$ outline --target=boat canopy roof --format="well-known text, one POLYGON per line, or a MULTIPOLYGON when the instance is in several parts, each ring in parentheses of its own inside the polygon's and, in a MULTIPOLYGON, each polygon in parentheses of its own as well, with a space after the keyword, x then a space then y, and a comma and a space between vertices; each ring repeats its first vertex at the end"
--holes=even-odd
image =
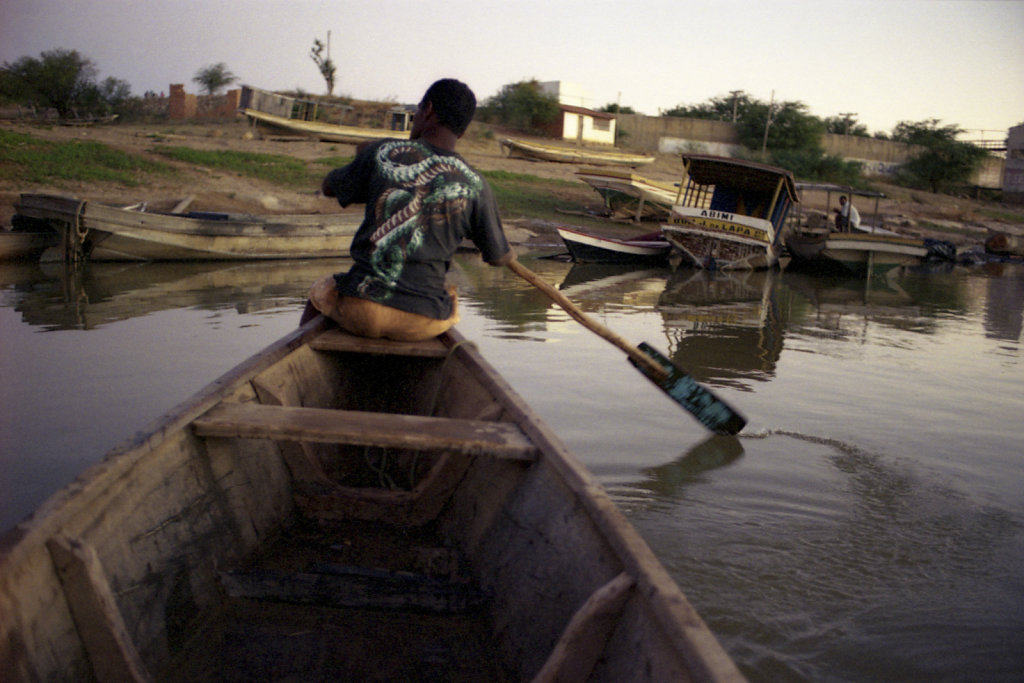
POLYGON ((827 183, 796 182, 797 191, 815 191, 836 192, 856 196, 860 196, 872 198, 884 198, 886 195, 880 192, 869 190, 862 190, 850 186, 827 183))
POLYGON ((764 192, 774 192, 780 180, 784 180, 784 187, 791 202, 800 202, 792 172, 784 169, 746 160, 717 156, 683 154, 682 160, 692 181, 700 185, 711 185, 764 192))

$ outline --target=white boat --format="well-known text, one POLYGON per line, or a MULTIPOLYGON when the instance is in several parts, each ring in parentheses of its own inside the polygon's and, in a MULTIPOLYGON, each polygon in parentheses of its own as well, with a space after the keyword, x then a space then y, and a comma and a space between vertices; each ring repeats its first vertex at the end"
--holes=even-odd
POLYGON ((557 231, 567 248, 574 261, 594 263, 667 263, 671 245, 658 234, 644 235, 631 239, 617 239, 586 233, 560 226, 557 231))
POLYGON ((685 263, 710 270, 761 269, 778 265, 783 246, 781 237, 789 209, 799 201, 792 174, 787 170, 754 162, 715 156, 683 154, 684 175, 667 223, 661 225, 666 239, 676 248, 685 263))

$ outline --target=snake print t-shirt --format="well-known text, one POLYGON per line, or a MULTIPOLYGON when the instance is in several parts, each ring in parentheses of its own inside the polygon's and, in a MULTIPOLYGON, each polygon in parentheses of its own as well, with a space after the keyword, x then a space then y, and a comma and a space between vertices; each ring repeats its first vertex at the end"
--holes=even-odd
POLYGON ((347 272, 334 275, 340 295, 358 297, 441 320, 450 317, 453 303, 445 288, 445 276, 454 252, 465 237, 471 239, 487 262, 496 262, 509 251, 492 191, 486 181, 458 155, 419 141, 387 139, 365 147, 351 164, 328 173, 326 181, 343 207, 353 203, 366 203, 365 217, 352 242, 351 253, 355 265, 347 272))

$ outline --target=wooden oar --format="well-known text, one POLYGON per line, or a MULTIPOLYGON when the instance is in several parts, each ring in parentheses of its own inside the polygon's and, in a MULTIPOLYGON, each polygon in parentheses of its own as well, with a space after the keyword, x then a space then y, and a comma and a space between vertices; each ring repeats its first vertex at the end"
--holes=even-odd
POLYGON ((625 352, 634 366, 709 429, 717 433, 730 435, 738 433, 746 423, 746 419, 739 413, 663 355, 645 343, 635 346, 613 331, 607 328, 588 316, 559 291, 523 265, 516 259, 508 264, 508 268, 548 296, 578 322, 625 352))

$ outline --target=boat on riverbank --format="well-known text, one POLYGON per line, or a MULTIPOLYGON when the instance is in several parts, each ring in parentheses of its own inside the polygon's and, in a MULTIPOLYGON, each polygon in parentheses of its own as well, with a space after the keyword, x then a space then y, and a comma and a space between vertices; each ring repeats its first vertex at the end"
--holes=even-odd
POLYGON ((140 206, 117 206, 66 196, 42 194, 22 194, 15 207, 18 216, 47 225, 61 235, 61 246, 43 254, 46 260, 76 260, 81 258, 116 261, 135 260, 223 260, 333 258, 347 256, 352 239, 362 219, 362 213, 303 214, 297 215, 251 215, 205 212, 167 213, 146 211, 140 206))
POLYGON ((292 119, 248 108, 240 111, 255 124, 263 124, 283 131, 314 138, 321 141, 355 144, 388 138, 408 139, 409 131, 347 126, 312 120, 292 119))
POLYGON ((538 161, 546 161, 600 165, 617 165, 635 167, 655 162, 655 157, 647 155, 618 152, 593 148, 573 147, 575 148, 545 144, 520 139, 508 138, 501 141, 500 145, 508 156, 538 161))
POLYGON ((611 213, 623 216, 638 222, 644 219, 666 219, 672 206, 678 196, 678 187, 667 183, 660 183, 623 169, 609 168, 585 168, 577 169, 577 177, 591 186, 601 195, 607 208, 611 213))
POLYGON ((668 222, 661 225, 664 235, 688 264, 710 270, 740 270, 769 268, 778 265, 783 246, 782 235, 789 209, 800 201, 792 174, 787 170, 754 162, 717 156, 683 154, 684 171, 678 200, 672 207, 668 222))
POLYGON ((921 265, 931 258, 938 260, 951 260, 955 258, 955 247, 947 243, 904 236, 893 233, 837 232, 821 230, 795 233, 787 236, 787 246, 792 258, 793 267, 823 270, 842 270, 857 275, 882 275, 894 268, 921 265))
POLYGON ((582 263, 645 263, 652 264, 667 263, 671 245, 658 233, 647 234, 628 239, 619 239, 602 236, 558 226, 557 232, 566 246, 573 260, 582 263))
POLYGON ((37 260, 46 249, 56 246, 59 242, 59 236, 56 231, 45 228, 35 230, 16 230, 0 229, 0 261, 21 260, 37 260))
POLYGON ((597 482, 470 343, 454 331, 425 342, 405 343, 351 337, 318 317, 229 372, 106 456, 0 540, 0 670, 9 682, 62 679, 135 680, 252 680, 269 677, 302 680, 442 680, 739 681, 743 678, 658 560, 597 482))

